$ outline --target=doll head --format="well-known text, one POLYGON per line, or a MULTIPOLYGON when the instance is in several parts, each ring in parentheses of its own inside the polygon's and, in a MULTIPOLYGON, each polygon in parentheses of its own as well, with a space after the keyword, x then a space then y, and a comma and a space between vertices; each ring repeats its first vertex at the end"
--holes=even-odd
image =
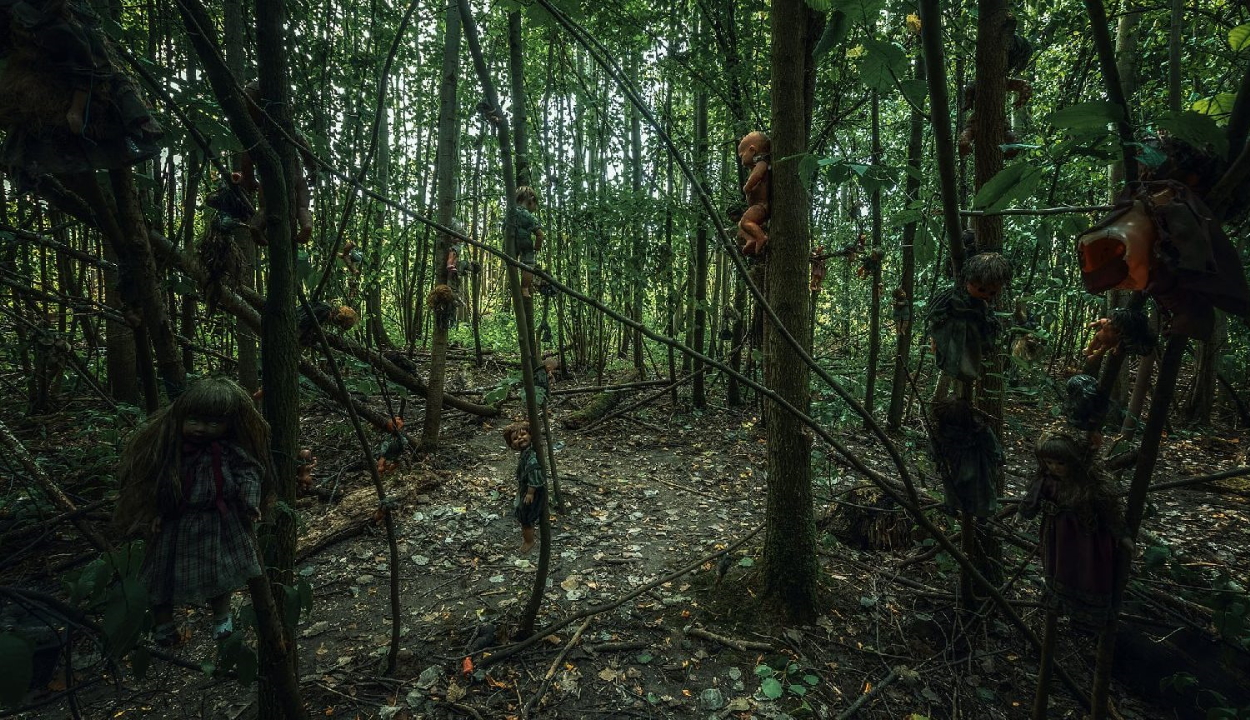
POLYGON ((992 303, 1012 277, 1012 269, 1005 257, 996 252, 986 252, 970 256, 965 261, 961 275, 965 290, 973 297, 992 303))
POLYGON ((1048 432, 1041 436, 1035 449, 1039 470, 1060 480, 1079 482, 1082 468, 1089 460, 1089 448, 1067 433, 1057 432, 1048 432))
POLYGON ((747 167, 751 167, 763 156, 771 155, 771 141, 765 133, 757 130, 749 133, 742 138, 736 150, 742 164, 747 167))
POLYGON ((529 186, 521 186, 516 189, 515 203, 524 207, 532 213, 537 209, 537 195, 533 188, 529 186))
POLYGON ((151 416, 144 425, 130 436, 121 454, 118 467, 119 503, 114 515, 115 528, 124 533, 146 525, 156 514, 158 506, 166 509, 177 506, 181 493, 180 470, 184 442, 201 443, 227 439, 263 465, 266 484, 274 475, 269 455, 269 426, 255 407, 249 393, 233 381, 225 378, 204 378, 193 382, 169 405, 151 416))
POLYGON ((531 442, 529 423, 524 421, 513 423, 504 428, 502 432, 506 443, 508 447, 514 450, 520 451, 528 448, 531 442))

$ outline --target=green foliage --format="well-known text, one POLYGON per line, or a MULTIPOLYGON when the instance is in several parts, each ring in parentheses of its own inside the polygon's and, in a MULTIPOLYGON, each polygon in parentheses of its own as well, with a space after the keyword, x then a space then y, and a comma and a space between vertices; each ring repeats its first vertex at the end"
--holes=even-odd
POLYGON ((0 668, 5 669, 0 674, 0 706, 14 706, 19 704, 25 696, 33 679, 34 646, 26 638, 11 632, 0 633, 0 668))
POLYGON ((974 208, 994 211, 1006 208, 1013 202, 1030 196, 1044 177, 1045 173, 1044 169, 1033 165, 1025 161, 1020 161, 1005 167, 989 181, 983 185, 974 198, 972 203, 974 208))
POLYGON ((1211 116, 1192 111, 1167 112, 1156 118, 1155 122, 1160 128, 1198 148, 1208 149, 1223 158, 1228 152, 1228 138, 1211 116))
POLYGON ((805 698, 810 689, 819 684, 820 678, 810 669, 804 670, 799 664, 781 656, 777 661, 756 666, 753 673, 760 679, 760 687, 756 694, 758 700, 777 700, 789 698, 795 701, 796 708, 791 713, 799 711, 810 712, 811 708, 805 698))

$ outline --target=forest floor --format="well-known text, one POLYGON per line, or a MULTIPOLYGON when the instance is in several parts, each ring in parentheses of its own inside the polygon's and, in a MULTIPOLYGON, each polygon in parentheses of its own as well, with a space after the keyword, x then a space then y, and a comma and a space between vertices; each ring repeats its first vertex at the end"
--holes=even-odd
MULTIPOLYGON (((765 520, 765 438, 754 408, 669 408, 667 399, 583 433, 563 429, 561 421, 590 395, 553 397, 552 416, 564 510, 552 515, 552 565, 537 624, 541 641, 496 664, 474 654, 479 666, 465 673, 469 649, 506 644, 533 584, 538 551, 519 556, 520 532, 511 515, 515 455, 501 440, 502 417, 485 425, 454 411, 446 415, 442 437, 447 449, 422 459, 408 455, 386 481, 396 500, 402 626, 398 671, 383 674, 391 624, 387 543, 380 524, 368 523, 378 503, 345 421, 326 400, 309 402, 302 417, 305 440, 320 459, 314 475, 321 495, 300 500, 303 531, 298 574, 313 587, 312 609, 298 625, 303 692, 314 718, 844 718, 1027 718, 1034 691, 1038 653, 998 615, 970 624, 955 612, 957 571, 947 557, 907 562, 928 548, 888 509, 875 534, 894 539, 895 549, 860 551, 837 541, 845 511, 873 501, 846 492, 864 483, 834 458, 817 484, 821 574, 820 615, 814 626, 785 627, 759 598, 761 532, 718 561, 698 562, 750 535, 765 520), (694 563, 695 570, 549 632, 543 630, 694 563), (345 528, 366 531, 327 545, 345 528)), ((1211 487, 1175 489, 1154 496, 1140 545, 1149 566, 1134 583, 1113 694, 1120 717, 1145 719, 1204 717, 1217 700, 1196 690, 1220 689, 1230 705, 1250 703, 1245 673, 1248 652, 1216 639, 1211 618, 1186 587, 1245 588, 1250 582, 1250 492, 1236 480, 1211 487), (1186 692, 1160 692, 1160 681, 1187 672, 1200 684, 1172 683, 1186 692)), ((126 671, 77 694, 83 718, 252 718, 257 694, 235 682, 157 660, 142 680, 126 671)), ((1175 432, 1164 441, 1156 482, 1245 465, 1250 433, 1244 431, 1175 432)), ((1030 443, 1050 417, 1036 407, 1008 404, 1008 497, 1019 497, 1034 469, 1030 443)), ((1008 541, 1009 596, 1028 624, 1041 632, 1040 590, 1035 559, 1008 541)), ((0 582, 56 590, 55 580, 40 571, 82 551, 71 527, 62 527, 63 538, 30 564, 9 568, 0 582)), ((1056 660, 1086 688, 1091 677, 1095 638, 1064 620, 1056 660)), ((173 653, 192 667, 215 659, 205 611, 187 608, 183 616, 193 636, 173 653)), ((884 473, 892 470, 883 452, 858 428, 843 435, 851 448, 884 473)), ((1049 717, 1080 718, 1072 693, 1055 683, 1049 717)), ((1027 548, 1037 524, 1008 518, 998 528, 1027 548)), ((72 715, 64 699, 27 715, 42 718, 72 715)), ((54 433, 35 441, 28 425, 25 435, 36 455, 57 446, 54 433)), ((83 647, 75 666, 90 668, 93 650, 83 647)))

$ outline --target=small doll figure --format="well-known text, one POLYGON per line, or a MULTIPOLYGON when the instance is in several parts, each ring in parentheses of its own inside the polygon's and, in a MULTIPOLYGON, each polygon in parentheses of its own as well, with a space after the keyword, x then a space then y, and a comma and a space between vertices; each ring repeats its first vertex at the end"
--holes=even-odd
MULTIPOLYGON (((313 218, 310 207, 311 203, 310 179, 316 180, 316 160, 305 137, 297 130, 295 134, 296 145, 303 167, 295 174, 295 204, 293 220, 297 229, 294 238, 295 243, 305 243, 311 238, 313 227, 313 218)), ((254 159, 245 151, 240 158, 240 171, 232 173, 232 180, 240 185, 249 197, 259 193, 259 201, 263 205, 263 191, 256 176, 254 159)), ((258 81, 251 81, 244 88, 250 117, 257 126, 263 128, 266 121, 266 107, 262 100, 258 81)), ((261 234, 264 223, 264 213, 258 210, 248 222, 255 233, 261 234)))
POLYGON ((1002 328, 994 313, 993 304, 1005 284, 1011 279, 1011 268, 1006 259, 998 253, 982 253, 966 258, 959 282, 956 286, 940 291, 933 298, 927 320, 927 329, 932 339, 938 367, 943 374, 965 382, 975 381, 980 375, 983 355, 992 351, 1002 328))
POLYGON ((823 281, 827 273, 827 259, 829 256, 825 251, 824 246, 819 246, 811 253, 811 274, 809 284, 809 292, 818 294, 823 284, 823 281))
POLYGON ((207 601, 211 607, 214 637, 220 641, 234 632, 229 603, 233 591, 261 573, 253 527, 261 515, 263 477, 273 473, 268 461, 269 427, 254 406, 249 394, 233 381, 221 377, 194 381, 172 404, 157 413, 127 441, 118 466, 120 497, 113 523, 125 534, 140 532, 149 537, 140 577, 146 583, 155 620, 154 639, 164 645, 176 644, 185 637, 172 620, 174 604, 207 601))
POLYGON ((743 188, 748 206, 738 223, 738 238, 741 242, 741 252, 748 256, 756 256, 762 253, 769 239, 761 226, 770 218, 770 179, 771 143, 769 137, 761 131, 752 131, 743 137, 738 146, 737 152, 743 166, 752 169, 743 188))
POLYGON ((895 289, 893 294, 892 311, 892 317, 896 326, 896 334, 901 336, 910 334, 912 319, 912 309, 909 297, 904 289, 900 287, 895 289))
POLYGON ((310 448, 302 448, 297 454, 296 476, 297 488, 300 492, 305 492, 310 491, 314 483, 312 473, 317 465, 317 459, 310 448))
MULTIPOLYGON (((520 262, 531 266, 536 263, 536 253, 541 250, 541 245, 544 239, 543 229, 535 215, 537 208, 537 195, 531 186, 522 186, 517 188, 514 207, 515 223, 515 235, 517 258, 520 262)), ((533 282, 533 273, 523 270, 521 281, 523 298, 531 297, 531 286, 533 282)))
POLYGON ((1127 534, 1121 507, 1110 481, 1098 462, 1096 447, 1086 432, 1064 425, 1043 433, 1034 450, 1038 463, 1038 474, 1019 511, 1028 520, 1042 513, 1041 554, 1049 598, 1053 608, 1064 607, 1083 618, 1094 619, 1111 606, 1117 580, 1127 572, 1133 545, 1127 534))
POLYGON ((1002 448, 989 422, 989 417, 964 398, 952 397, 933 402, 930 408, 930 420, 931 446, 943 483, 947 506, 950 510, 965 512, 977 517, 989 517, 998 507, 995 479, 1004 466, 1005 458, 1002 448))
POLYGON ((528 422, 516 422, 504 428, 503 435, 507 446, 519 453, 515 476, 517 491, 514 501, 514 515, 521 525, 523 541, 519 549, 520 554, 526 554, 532 549, 535 543, 534 527, 539 523, 546 508, 547 491, 545 485, 545 475, 531 442, 531 436, 528 422))
POLYGON ((325 331, 332 327, 345 331, 355 326, 359 320, 359 316, 354 309, 348 306, 334 306, 321 301, 312 304, 312 316, 308 314, 302 305, 297 309, 297 328, 300 345, 304 347, 314 347, 318 341, 315 325, 320 324, 325 331))

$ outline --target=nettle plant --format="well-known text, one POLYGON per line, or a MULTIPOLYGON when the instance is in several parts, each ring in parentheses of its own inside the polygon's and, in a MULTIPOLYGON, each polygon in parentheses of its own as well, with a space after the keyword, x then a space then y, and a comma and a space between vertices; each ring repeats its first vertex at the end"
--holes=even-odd
POLYGON ((757 665, 753 673, 760 679, 760 687, 756 694, 756 698, 762 700, 780 700, 791 698, 798 702, 795 710, 813 711, 806 698, 807 693, 820 682, 819 677, 791 660, 784 658, 778 668, 768 664, 757 665))

